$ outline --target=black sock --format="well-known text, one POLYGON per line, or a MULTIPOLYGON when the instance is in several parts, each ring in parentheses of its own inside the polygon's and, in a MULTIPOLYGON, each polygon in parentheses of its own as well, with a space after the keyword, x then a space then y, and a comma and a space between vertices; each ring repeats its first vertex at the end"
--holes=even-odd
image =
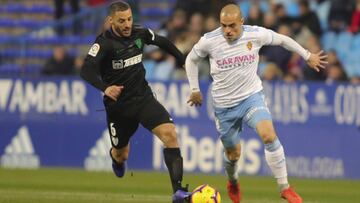
POLYGON ((183 160, 180 153, 180 149, 178 148, 166 148, 163 150, 165 162, 168 169, 172 185, 173 190, 174 194, 177 190, 182 189, 182 185, 181 185, 183 174, 183 160))

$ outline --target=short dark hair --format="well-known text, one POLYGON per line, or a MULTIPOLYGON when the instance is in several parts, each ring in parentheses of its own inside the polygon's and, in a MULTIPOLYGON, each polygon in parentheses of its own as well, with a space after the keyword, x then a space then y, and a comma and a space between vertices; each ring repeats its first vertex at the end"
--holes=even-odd
POLYGON ((129 9, 130 9, 130 8, 129 4, 123 1, 118 1, 111 3, 108 9, 108 15, 112 16, 115 12, 120 11, 125 11, 129 9))

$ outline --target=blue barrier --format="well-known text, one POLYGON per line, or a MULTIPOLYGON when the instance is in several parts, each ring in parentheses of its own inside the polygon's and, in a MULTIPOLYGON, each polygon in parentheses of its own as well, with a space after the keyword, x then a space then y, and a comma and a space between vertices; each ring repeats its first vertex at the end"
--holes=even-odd
MULTIPOLYGON (((106 125, 101 93, 78 78, 53 78, 31 79, 1 78, 0 83, 0 161, 2 167, 19 167, 34 168, 45 166, 83 167, 88 170, 110 170, 111 161, 108 156, 110 144, 106 125)), ((267 97, 267 103, 272 113, 276 129, 287 155, 288 172, 290 176, 323 178, 360 178, 360 161, 357 157, 360 151, 360 87, 347 84, 300 83, 296 84, 273 83, 264 83, 264 91, 267 97)), ((201 83, 205 104, 200 108, 189 107, 186 103, 189 92, 187 82, 153 82, 151 84, 158 100, 168 109, 176 124, 183 155, 185 171, 192 172, 217 173, 222 172, 222 147, 216 133, 209 94, 209 83, 201 83)), ((162 154, 162 144, 145 129, 140 128, 132 140, 129 167, 134 169, 157 170, 165 170, 162 154)), ((266 175, 271 174, 264 160, 263 145, 253 130, 245 127, 242 139, 243 150, 239 173, 250 175, 266 175)))

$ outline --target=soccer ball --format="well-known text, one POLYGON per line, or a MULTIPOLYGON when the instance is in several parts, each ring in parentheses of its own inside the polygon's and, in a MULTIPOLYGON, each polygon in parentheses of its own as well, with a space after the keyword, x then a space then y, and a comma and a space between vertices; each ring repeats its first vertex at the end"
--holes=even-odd
POLYGON ((221 197, 219 192, 215 189, 207 184, 202 184, 204 185, 199 186, 193 190, 191 197, 191 203, 221 203, 221 197))

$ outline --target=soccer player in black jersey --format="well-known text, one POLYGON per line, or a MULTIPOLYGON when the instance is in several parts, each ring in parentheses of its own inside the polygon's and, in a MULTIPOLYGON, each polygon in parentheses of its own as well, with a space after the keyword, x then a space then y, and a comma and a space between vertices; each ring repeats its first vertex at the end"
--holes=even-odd
POLYGON ((178 65, 183 66, 185 62, 185 58, 179 50, 167 39, 155 34, 152 30, 133 25, 132 12, 130 6, 124 2, 121 1, 110 4, 109 8, 108 19, 112 27, 98 36, 88 53, 81 71, 82 78, 104 93, 104 101, 107 117, 107 123, 110 134, 112 146, 110 153, 113 162, 112 166, 116 176, 123 177, 126 169, 126 161, 129 155, 129 141, 131 137, 137 129, 140 123, 159 138, 163 143, 165 147, 163 152, 166 165, 168 169, 174 194, 173 201, 181 203, 188 200, 190 194, 186 188, 182 187, 183 165, 183 160, 181 156, 174 125, 170 116, 166 109, 154 98, 152 91, 145 79, 145 71, 142 61, 143 50, 145 44, 151 44, 156 45, 171 54, 176 58, 178 65))

